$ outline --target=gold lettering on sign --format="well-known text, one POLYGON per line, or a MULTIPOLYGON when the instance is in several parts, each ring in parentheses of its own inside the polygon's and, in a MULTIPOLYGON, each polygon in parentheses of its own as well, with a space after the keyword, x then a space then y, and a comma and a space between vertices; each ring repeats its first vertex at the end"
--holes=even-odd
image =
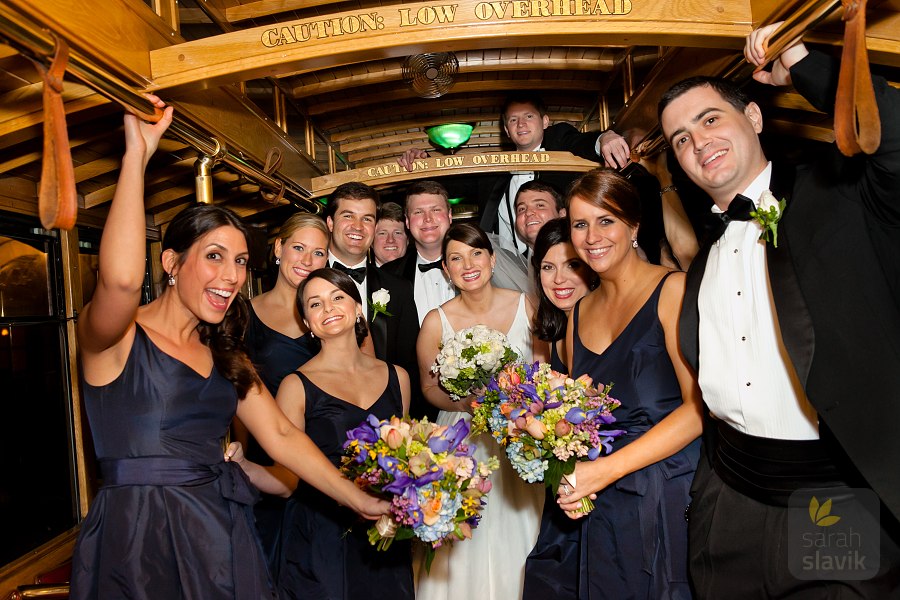
POLYGON ((421 24, 428 25, 435 23, 452 23, 455 19, 457 4, 450 5, 428 6, 419 8, 415 14, 410 13, 412 9, 406 8, 399 9, 400 17, 400 27, 407 27, 421 24))
POLYGON ((320 39, 364 32, 385 29, 384 17, 376 12, 372 12, 307 22, 296 23, 289 27, 281 27, 264 30, 261 35, 261 42, 264 47, 271 48, 291 44, 306 42, 312 39, 320 39))
POLYGON ((453 23, 465 24, 470 22, 581 16, 588 17, 624 15, 631 13, 633 6, 633 0, 496 0, 476 3, 470 13, 459 15, 458 10, 459 4, 423 5, 416 7, 404 7, 385 13, 387 18, 377 12, 350 14, 315 20, 298 21, 263 30, 259 40, 264 47, 271 48, 317 40, 384 30, 388 28, 394 33, 398 28, 421 27, 437 27, 453 23))

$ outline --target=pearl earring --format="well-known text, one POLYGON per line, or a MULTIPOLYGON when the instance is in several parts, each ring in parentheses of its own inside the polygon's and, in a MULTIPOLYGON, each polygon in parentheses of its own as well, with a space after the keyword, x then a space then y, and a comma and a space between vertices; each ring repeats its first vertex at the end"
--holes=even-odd
POLYGON ((175 276, 170 274, 168 277, 167 282, 168 286, 174 286, 176 282, 175 276))
POLYGON ((356 321, 357 324, 359 324, 361 320, 361 315, 359 314, 357 314, 356 321))
POLYGON ((280 258, 276 257, 275 260, 275 265, 280 265, 280 258))

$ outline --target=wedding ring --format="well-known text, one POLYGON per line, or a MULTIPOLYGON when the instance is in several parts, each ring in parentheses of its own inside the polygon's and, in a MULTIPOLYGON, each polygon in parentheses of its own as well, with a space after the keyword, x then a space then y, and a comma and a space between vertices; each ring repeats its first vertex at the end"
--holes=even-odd
POLYGON ((567 484, 563 484, 563 488, 565 495, 569 495, 570 493, 570 489, 568 485, 567 484))

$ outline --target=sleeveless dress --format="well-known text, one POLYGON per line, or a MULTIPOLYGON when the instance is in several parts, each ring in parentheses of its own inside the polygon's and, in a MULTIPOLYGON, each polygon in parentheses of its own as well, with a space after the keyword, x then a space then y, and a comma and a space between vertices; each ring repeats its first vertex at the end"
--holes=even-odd
MULTIPOLYGON (((691 598, 687 562, 687 525, 685 514, 689 501, 689 490, 699 455, 699 438, 676 454, 624 477, 598 494, 594 510, 582 522, 578 599, 630 598, 654 600, 691 598)), ((613 426, 628 432, 613 443, 614 452, 632 442, 682 404, 680 388, 665 343, 665 333, 658 317, 658 300, 667 274, 629 324, 601 355, 592 352, 581 343, 579 332, 579 304, 574 309, 573 374, 589 374, 596 384, 613 383, 611 395, 622 403, 613 413, 617 420, 613 426)))
MULTIPOLYGON (((369 543, 366 532, 373 522, 364 521, 350 509, 340 506, 332 499, 302 481, 286 505, 278 583, 279 596, 283 599, 347 600, 412 600, 414 596, 410 541, 395 541, 387 551, 378 551, 369 543)), ((303 383, 306 397, 305 416, 305 431, 336 467, 340 464, 347 431, 359 425, 370 413, 381 419, 402 415, 402 399, 395 367, 388 364, 389 373, 388 384, 379 398, 369 408, 364 409, 329 394, 315 385, 300 370, 295 373, 303 383)))
POLYGON ((223 461, 223 440, 237 406, 237 390, 215 369, 205 378, 185 364, 162 352, 137 324, 134 342, 121 375, 105 386, 84 385, 85 404, 104 481, 81 528, 73 559, 71 597, 76 600, 100 598, 160 599, 256 599, 275 598, 253 522, 251 507, 258 495, 237 464, 223 461))
MULTIPOLYGON (((493 485, 479 525, 473 532, 473 538, 437 549, 430 573, 421 568, 418 577, 417 599, 422 600, 456 600, 461 599, 496 600, 517 600, 521 599, 525 561, 537 538, 544 493, 541 486, 524 482, 514 471, 504 451, 490 435, 485 432, 472 440, 477 446, 474 456, 479 461, 496 455, 501 467, 490 476, 493 485)), ((517 311, 507 336, 511 345, 524 360, 532 361, 532 340, 525 305, 525 295, 521 294, 517 311)), ((437 419, 438 424, 450 425, 462 418, 470 421, 470 413, 441 411, 437 419)), ((455 333, 442 309, 438 308, 442 324, 442 337, 447 338, 455 333)))
MULTIPOLYGON (((252 303, 248 303, 250 315, 244 340, 247 352, 267 390, 274 397, 283 378, 303 365, 317 353, 314 342, 308 333, 294 339, 266 325, 258 316, 253 308, 252 303)), ((263 493, 260 500, 254 507, 257 528, 271 574, 277 581, 277 570, 279 563, 279 553, 282 522, 286 500, 280 497, 263 493)), ((243 450, 247 459, 264 466, 270 466, 275 463, 267 454, 252 435, 248 435, 247 447, 243 450)))
MULTIPOLYGON (((556 503, 556 493, 545 486, 545 498, 537 542, 526 559, 523 600, 544 600, 548 598, 577 598, 579 558, 581 537, 581 522, 568 518, 556 503)), ((551 352, 550 362, 552 370, 562 373, 568 373, 568 368, 562 361, 557 352, 557 345, 555 341, 550 344, 551 352)))

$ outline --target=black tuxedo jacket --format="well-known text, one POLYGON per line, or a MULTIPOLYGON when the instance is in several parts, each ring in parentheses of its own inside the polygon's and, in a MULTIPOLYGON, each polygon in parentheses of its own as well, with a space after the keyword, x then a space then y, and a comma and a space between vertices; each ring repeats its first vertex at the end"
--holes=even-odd
MULTIPOLYGON (((842 157, 833 146, 823 160, 794 170, 774 163, 770 188, 776 198, 788 201, 778 228, 779 247, 766 246, 769 276, 778 322, 787 352, 811 402, 819 415, 822 437, 840 456, 845 455, 895 516, 900 518, 900 273, 900 91, 890 88, 883 79, 873 77, 882 124, 881 146, 873 156, 842 157)), ((790 70, 796 90, 820 110, 833 111, 838 75, 837 64, 823 55, 813 52, 790 70)), ((699 314, 697 300, 712 240, 706 240, 688 272, 680 326, 681 347, 687 359, 697 369, 700 361, 698 336, 699 314)))
MULTIPOLYGON (((512 175, 508 172, 499 172, 475 177, 469 177, 442 179, 451 197, 465 196, 471 203, 477 200, 482 212, 481 226, 485 231, 497 233, 499 227, 498 210, 503 197, 508 190, 512 175)), ((580 132, 568 123, 558 123, 545 128, 542 146, 546 151, 567 151, 579 157, 594 161, 600 160, 596 153, 596 142, 601 132, 580 132)), ((567 172, 535 171, 535 177, 557 189, 561 194, 565 194, 568 187, 581 173, 567 172)))
POLYGON ((405 255, 399 258, 382 265, 381 269, 390 274, 409 282, 411 286, 414 286, 416 265, 417 261, 417 253, 414 245, 411 244, 405 255))
POLYGON ((420 419, 428 405, 421 394, 416 353, 416 343, 419 330, 418 317, 411 284, 369 263, 367 264, 366 281, 368 298, 364 299, 367 307, 367 319, 376 355, 381 360, 403 367, 409 375, 411 390, 410 415, 420 419), (375 318, 371 302, 372 294, 382 288, 390 292, 390 301, 386 309, 392 316, 380 314, 375 318))

